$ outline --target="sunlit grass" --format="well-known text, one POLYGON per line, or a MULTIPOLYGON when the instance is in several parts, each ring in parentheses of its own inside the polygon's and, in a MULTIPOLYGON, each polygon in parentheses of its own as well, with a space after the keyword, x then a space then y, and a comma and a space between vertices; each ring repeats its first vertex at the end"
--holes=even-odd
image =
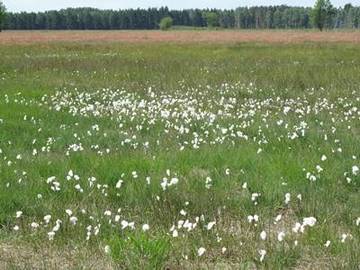
POLYGON ((356 269, 359 265, 359 248, 360 198, 359 194, 360 116, 360 48, 356 45, 331 45, 319 44, 285 45, 242 44, 236 45, 180 45, 170 44, 136 45, 67 43, 63 44, 1 46, 0 58, 0 247, 7 250, 0 258, 0 263, 6 267, 55 268, 60 264, 72 269, 87 268, 162 269, 192 269, 220 267, 278 269, 286 268, 337 269, 356 269), (315 218, 316 222, 308 226, 304 218, 315 218), (294 231, 297 222, 302 227, 303 233, 294 231))

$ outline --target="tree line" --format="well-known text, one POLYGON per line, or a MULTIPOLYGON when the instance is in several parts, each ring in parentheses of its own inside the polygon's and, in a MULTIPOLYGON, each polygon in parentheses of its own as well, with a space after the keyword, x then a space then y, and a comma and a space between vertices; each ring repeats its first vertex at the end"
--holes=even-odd
POLYGON ((165 17, 171 17, 173 25, 177 25, 195 27, 210 27, 252 29, 303 29, 316 27, 321 28, 360 28, 360 8, 347 3, 344 7, 335 8, 330 5, 323 17, 321 7, 318 14, 321 24, 318 24, 311 19, 316 8, 298 7, 292 7, 284 5, 278 6, 269 6, 241 7, 234 10, 204 9, 174 10, 170 10, 166 7, 159 8, 116 10, 103 10, 92 8, 73 8, 63 9, 58 11, 7 13, 3 25, 3 29, 16 30, 57 29, 86 30, 95 30, 136 29, 158 29, 161 19, 165 17))

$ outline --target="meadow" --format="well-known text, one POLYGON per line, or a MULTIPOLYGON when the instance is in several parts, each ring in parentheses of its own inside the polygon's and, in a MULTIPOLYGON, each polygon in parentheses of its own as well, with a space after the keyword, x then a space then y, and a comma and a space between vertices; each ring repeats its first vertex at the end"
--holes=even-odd
POLYGON ((360 263, 360 48, 358 42, 264 42, 166 42, 64 41, 8 42, 0 44, 0 268, 13 269, 359 269, 360 263))

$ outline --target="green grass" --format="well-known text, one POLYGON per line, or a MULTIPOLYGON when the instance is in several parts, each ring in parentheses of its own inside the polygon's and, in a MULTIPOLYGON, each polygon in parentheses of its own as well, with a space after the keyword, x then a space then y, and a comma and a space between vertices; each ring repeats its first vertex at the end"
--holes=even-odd
MULTIPOLYGON (((310 43, 294 45, 244 44, 232 45, 215 45, 59 43, 32 45, 2 45, 0 52, 0 120, 0 198, 0 248, 8 250, 0 256, 0 264, 10 269, 53 268, 63 265, 70 269, 88 268, 93 269, 207 269, 231 267, 235 269, 357 269, 359 265, 359 227, 354 223, 360 216, 360 175, 351 175, 352 165, 360 166, 360 45, 310 43), (156 95, 153 99, 161 103, 163 97, 190 98, 198 102, 198 107, 218 115, 212 127, 205 118, 193 119, 188 123, 175 121, 176 117, 149 123, 149 117, 140 114, 119 119, 120 112, 103 111, 99 116, 68 113, 70 104, 65 104, 60 111, 51 109, 60 99, 73 102, 75 109, 96 101, 108 106, 103 97, 115 89, 123 89, 129 96, 130 103, 141 98, 151 101, 147 93, 150 86, 156 95), (197 150, 187 146, 179 152, 180 144, 194 140, 194 131, 208 142, 222 137, 217 126, 229 128, 233 125, 248 136, 249 140, 226 137, 223 143, 205 143, 197 150), (220 103, 222 96, 227 104, 230 97, 237 100, 229 110, 232 115, 239 111, 249 113, 251 99, 258 101, 255 115, 241 120, 217 114, 219 109, 225 110, 220 103), (175 239, 169 229, 181 219, 194 223, 197 216, 200 220, 192 231, 180 230, 175 239), (317 218, 315 227, 306 227, 304 234, 291 232, 295 223, 312 216, 317 218), (307 123, 305 135, 293 140, 287 139, 288 133, 302 121, 307 123), (121 220, 135 221, 135 229, 121 230, 121 225, 113 221, 117 213, 121 220), (161 179, 175 175, 180 182, 162 191, 161 179), (75 100, 78 93, 94 93, 102 89, 110 89, 93 95, 92 102, 75 100), (314 183, 306 179, 306 172, 316 173, 316 164, 325 169, 314 183), (60 192, 53 192, 45 180, 54 175, 61 186, 60 192), (55 226, 56 218, 63 221, 53 241, 49 241, 47 233, 55 226), (82 142, 85 151, 66 153, 70 144, 82 142), (191 133, 179 135, 173 127, 179 123, 189 127, 191 133), (281 112, 286 100, 299 101, 291 105, 292 112, 286 115, 281 112), (71 225, 64 209, 71 209, 78 220, 76 225, 71 225), (256 214, 260 217, 256 226, 247 222, 247 216, 256 214), (80 176, 80 180, 65 180, 70 169, 80 176), (138 146, 120 143, 134 135, 138 146), (277 235, 281 231, 287 232, 284 242, 277 241, 277 235), (265 249, 267 253, 263 262, 259 260, 259 249, 265 249), (256 206, 251 199, 252 193, 261 193, 256 206), (268 233, 267 241, 261 241, 259 235, 263 229, 268 233), (313 110, 309 113, 294 113, 296 108, 306 111, 308 105, 313 110), (52 217, 49 225, 44 224, 43 217, 49 213, 52 217), (114 187, 120 178, 125 182, 120 190, 114 187), (284 202, 286 193, 291 193, 291 201, 287 206, 284 202), (201 258, 196 253, 201 246, 207 249, 201 258), (275 123, 282 119, 289 125, 288 129, 275 123), (95 186, 89 186, 88 177, 96 177, 95 186), (91 239, 86 240, 87 228, 91 224, 91 239), (212 179, 210 188, 205 187, 206 176, 212 179), (206 225, 216 219, 216 224, 210 231, 206 225), (279 213, 284 217, 275 225, 274 219, 279 213), (30 227, 31 222, 41 223, 37 230, 30 227), (143 224, 149 224, 150 229, 144 233, 141 228, 143 224), (350 234, 345 242, 341 242, 341 234, 350 234), (77 183, 85 190, 81 193, 74 188, 77 183), (93 235, 94 228, 100 224, 99 234, 93 235), (103 213, 111 210, 112 221, 103 213), (16 211, 22 211, 23 215, 16 220, 16 211), (351 183, 346 183, 345 171, 351 179, 351 183), (92 129, 94 124, 99 124, 99 132, 92 129), (327 249, 324 245, 328 239, 332 243, 327 249), (138 178, 132 178, 132 171, 137 171, 138 178), (151 184, 146 184, 145 177, 151 177, 151 184), (186 217, 179 214, 183 208, 187 213, 186 217), (219 92, 225 82, 227 91, 219 92), (326 161, 319 160, 324 153, 327 157, 326 161), (110 253, 104 253, 105 246, 109 246, 110 253), (141 146, 149 141, 149 149, 141 146), (135 125, 140 125, 144 128, 138 131, 135 125), (301 202, 295 197, 302 194, 301 202), (241 187, 246 181, 248 189, 241 187), (20 231, 12 230, 16 224, 20 231), (58 99, 52 99, 58 91, 58 99), (171 176, 165 174, 169 168, 171 176), (33 149, 39 153, 33 156, 33 149)), ((167 107, 170 111, 187 110, 176 103, 167 107)), ((116 94, 112 100, 124 98, 124 94, 116 94)))

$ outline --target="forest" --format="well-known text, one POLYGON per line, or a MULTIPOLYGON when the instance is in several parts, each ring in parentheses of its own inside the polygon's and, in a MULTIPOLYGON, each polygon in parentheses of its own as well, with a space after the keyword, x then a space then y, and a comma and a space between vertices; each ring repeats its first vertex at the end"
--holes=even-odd
MULTIPOLYGON (((211 27, 226 28, 249 29, 306 29, 315 27, 311 20, 311 16, 312 8, 304 7, 293 7, 282 5, 280 6, 269 6, 241 7, 234 10, 206 9, 172 10, 166 7, 143 9, 111 10, 103 10, 92 8, 72 8, 42 12, 31 12, 7 13, 6 19, 4 23, 4 29, 13 30, 34 30, 38 29, 61 30, 104 30, 127 29, 158 29, 160 20, 165 17, 171 17, 173 21, 173 25, 193 27, 211 27)), ((360 28, 360 7, 347 4, 343 7, 338 8, 332 7, 330 14, 326 19, 325 26, 328 29, 341 28, 360 28)))

